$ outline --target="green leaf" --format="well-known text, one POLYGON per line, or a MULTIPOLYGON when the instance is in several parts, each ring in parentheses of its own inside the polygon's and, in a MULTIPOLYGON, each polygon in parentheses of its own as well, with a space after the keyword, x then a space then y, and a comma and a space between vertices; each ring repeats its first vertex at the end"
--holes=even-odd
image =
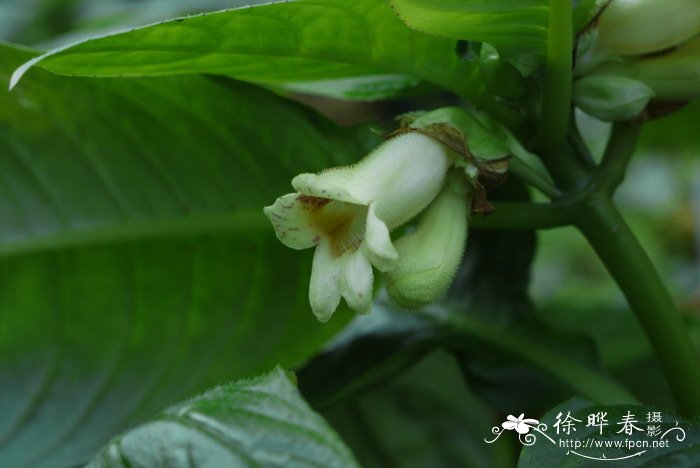
POLYGON ((553 439, 554 444, 535 432, 537 439, 532 445, 523 447, 518 465, 523 468, 538 466, 588 467, 602 459, 617 464, 625 463, 624 466, 669 466, 688 467, 697 466, 700 461, 700 424, 683 419, 659 408, 635 405, 603 406, 578 398, 567 401, 547 412, 539 421, 547 425, 546 434, 553 439), (569 413, 581 422, 573 422, 575 430, 567 434, 561 432, 557 434, 553 426, 560 412, 562 420, 569 413), (602 426, 588 425, 588 416, 601 412, 606 413, 605 418, 607 424, 602 426), (631 434, 625 433, 623 418, 629 414, 633 417, 635 429, 630 428, 631 434), (649 421, 652 417, 651 413, 660 413, 661 422, 649 421), (649 435, 648 430, 649 426, 659 427, 657 435, 649 435), (570 443, 570 447, 560 446, 559 440, 570 443), (667 441, 654 447, 653 441, 667 441), (577 441, 581 442, 580 447, 571 446, 577 441), (629 448, 624 446, 625 443, 631 444, 629 448), (617 458, 624 461, 612 461, 617 458), (596 448, 595 444, 603 445, 596 448))
POLYGON ((483 439, 491 434, 490 429, 497 421, 492 411, 471 394, 463 379, 455 359, 446 353, 438 351, 424 358, 409 370, 391 382, 327 410, 323 413, 354 452, 363 466, 422 467, 447 467, 451 466, 488 467, 501 467, 512 466, 513 460, 500 444, 497 448, 484 443, 483 439))
MULTIPOLYGON (((279 243, 261 209, 289 190, 293 175, 357 159, 378 139, 368 131, 341 130, 312 111, 253 86, 221 78, 185 77, 103 80, 61 77, 36 69, 13 93, 0 92, 0 275, 0 466, 66 466, 83 462, 111 436, 176 401, 221 382, 261 373, 278 363, 288 367, 299 365, 341 328, 350 315, 343 311, 325 326, 315 320, 307 303, 311 252, 294 252, 279 243)), ((29 52, 0 45, 0 82, 7 82, 12 69, 33 55, 29 52)))
POLYGON ((323 418, 314 412, 302 398, 287 374, 279 367, 269 374, 249 380, 217 387, 195 398, 170 407, 148 422, 112 440, 87 467, 167 466, 172 468, 199 466, 225 467, 230 466, 306 466, 351 467, 358 466, 351 453, 323 418))
POLYGON ((134 76, 203 73, 226 75, 243 80, 269 84, 387 74, 406 74, 461 93, 465 82, 476 70, 471 64, 461 60, 455 52, 455 42, 410 31, 395 15, 387 4, 380 0, 310 0, 301 2, 276 3, 181 18, 121 33, 93 39, 50 52, 23 66, 13 77, 13 85, 30 66, 37 64, 58 74, 94 76, 134 76))
POLYGON ((371 315, 354 321, 319 354, 303 368, 299 372, 299 384, 304 397, 316 408, 325 408, 336 403, 363 393, 368 389, 380 386, 413 364, 438 345, 439 327, 417 314, 396 312, 384 293, 375 303, 371 315))
POLYGON ((548 0, 389 0, 391 4, 403 21, 410 27, 423 32, 453 39, 486 42, 496 47, 503 56, 525 65, 533 62, 533 57, 543 57, 546 48, 548 15, 548 0))

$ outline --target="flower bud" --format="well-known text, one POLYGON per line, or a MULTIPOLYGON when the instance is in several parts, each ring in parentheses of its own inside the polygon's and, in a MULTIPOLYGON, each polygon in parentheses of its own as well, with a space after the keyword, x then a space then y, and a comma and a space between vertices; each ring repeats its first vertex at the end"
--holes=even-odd
POLYGON ((456 273, 464 252, 467 234, 469 207, 471 203, 472 191, 462 179, 455 177, 447 184, 440 194, 421 217, 415 230, 395 242, 399 258, 396 268, 385 274, 385 283, 390 297, 400 306, 408 308, 419 308, 432 302, 447 291, 456 273))
POLYGON ((635 64, 638 71, 637 77, 652 89, 658 98, 670 100, 686 100, 700 98, 700 37, 692 39, 669 53, 640 60, 635 64))
POLYGON ((609 122, 631 120, 642 112, 651 98, 654 97, 654 92, 645 84, 640 81, 624 76, 601 74, 599 75, 589 75, 575 81, 573 85, 572 94, 574 104, 583 111, 601 120, 609 122))
POLYGON ((696 0, 611 0, 598 18, 598 36, 596 49, 608 51, 613 54, 622 56, 647 54, 665 49, 681 43, 700 33, 700 1, 696 0))

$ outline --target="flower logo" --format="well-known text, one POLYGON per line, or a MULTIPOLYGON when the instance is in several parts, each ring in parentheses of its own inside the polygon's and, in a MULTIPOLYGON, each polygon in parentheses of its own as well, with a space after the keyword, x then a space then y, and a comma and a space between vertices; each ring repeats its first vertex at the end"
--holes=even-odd
POLYGON ((507 421, 502 423, 502 427, 507 430, 511 430, 515 429, 519 434, 527 434, 532 427, 536 428, 539 423, 539 421, 535 419, 524 419, 524 413, 521 413, 517 418, 512 415, 507 415, 507 421))

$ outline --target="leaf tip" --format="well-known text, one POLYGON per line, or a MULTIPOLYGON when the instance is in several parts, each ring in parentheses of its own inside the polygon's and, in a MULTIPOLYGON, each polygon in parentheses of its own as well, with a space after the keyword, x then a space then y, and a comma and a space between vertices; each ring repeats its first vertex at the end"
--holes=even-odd
POLYGON ((14 71, 10 79, 9 84, 8 91, 12 91, 17 84, 27 71, 35 64, 36 64, 41 57, 36 57, 28 61, 23 64, 14 71))

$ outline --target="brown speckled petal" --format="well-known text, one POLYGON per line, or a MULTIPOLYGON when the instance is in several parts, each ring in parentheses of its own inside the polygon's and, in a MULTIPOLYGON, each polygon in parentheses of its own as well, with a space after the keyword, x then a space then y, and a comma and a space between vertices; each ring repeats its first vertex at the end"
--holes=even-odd
POLYGON ((297 193, 291 193, 278 198, 273 205, 264 208, 263 212, 269 218, 273 225, 278 238, 285 246, 298 250, 310 248, 318 244, 320 240, 319 233, 313 228, 305 205, 297 193))

